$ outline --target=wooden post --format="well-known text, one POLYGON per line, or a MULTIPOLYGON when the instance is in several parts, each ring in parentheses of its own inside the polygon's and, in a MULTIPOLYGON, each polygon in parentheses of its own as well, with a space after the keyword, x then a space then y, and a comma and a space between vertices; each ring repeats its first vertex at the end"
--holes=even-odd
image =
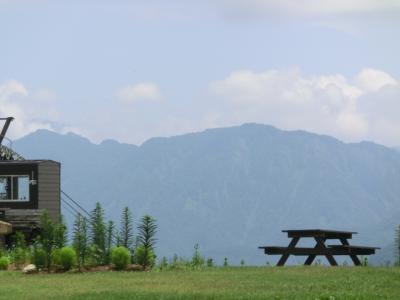
MULTIPOLYGON (((279 261, 278 260, 277 266, 284 266, 289 256, 289 254, 283 254, 279 261)), ((288 249, 289 251, 295 247, 298 242, 300 238, 298 237, 294 237, 290 243, 288 247, 288 249)))
MULTIPOLYGON (((361 264, 360 260, 358 259, 357 255, 350 255, 350 257, 352 260, 355 266, 360 266, 361 264)), ((347 245, 348 247, 349 243, 346 238, 341 238, 340 240, 342 244, 343 245, 347 245)))
MULTIPOLYGON (((325 239, 319 237, 315 237, 315 239, 317 243, 317 248, 322 249, 326 249, 325 243, 325 239)), ((332 266, 336 266, 338 265, 332 254, 326 254, 325 256, 329 262, 332 266)))
MULTIPOLYGON (((309 255, 304 264, 305 265, 311 265, 314 260, 316 257, 316 255, 312 254, 313 255, 309 255)), ((318 243, 317 243, 314 248, 315 249, 319 248, 318 243)), ((323 239, 324 243, 326 240, 327 239, 323 239)))

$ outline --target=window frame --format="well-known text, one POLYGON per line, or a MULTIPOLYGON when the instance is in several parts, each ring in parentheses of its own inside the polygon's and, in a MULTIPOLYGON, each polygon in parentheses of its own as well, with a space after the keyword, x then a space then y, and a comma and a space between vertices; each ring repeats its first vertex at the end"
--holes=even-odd
MULTIPOLYGON (((29 174, 8 175, 4 174, 0 174, 0 178, 5 177, 3 178, 11 177, 11 184, 13 185, 14 184, 12 179, 16 177, 19 178, 19 177, 23 177, 28 179, 28 199, 24 200, 18 199, 1 199, 0 197, 0 203, 12 202, 15 203, 25 203, 30 202, 31 198, 30 183, 30 178, 29 174)), ((11 187, 11 197, 13 197, 13 187, 12 185, 11 187)))

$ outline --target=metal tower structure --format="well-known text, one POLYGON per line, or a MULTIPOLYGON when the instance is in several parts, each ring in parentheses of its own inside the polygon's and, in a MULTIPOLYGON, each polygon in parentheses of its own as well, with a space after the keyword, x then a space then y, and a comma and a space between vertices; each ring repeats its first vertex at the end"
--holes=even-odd
MULTIPOLYGON (((23 160, 24 158, 20 155, 14 151, 13 151, 11 147, 8 147, 4 145, 2 145, 2 143, 4 139, 9 140, 6 138, 6 134, 10 124, 14 119, 13 117, 8 117, 6 118, 0 118, 0 121, 5 121, 5 122, 2 129, 0 133, 0 160, 23 160)), ((12 144, 10 139, 10 144, 12 144)))

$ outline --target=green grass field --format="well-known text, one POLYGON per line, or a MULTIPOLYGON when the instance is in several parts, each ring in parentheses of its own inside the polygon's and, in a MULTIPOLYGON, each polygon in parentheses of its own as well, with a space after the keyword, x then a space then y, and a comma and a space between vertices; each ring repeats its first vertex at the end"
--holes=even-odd
POLYGON ((331 299, 400 299, 400 268, 346 267, 286 267, 282 268, 270 267, 233 267, 231 268, 216 268, 201 270, 183 270, 156 272, 113 272, 74 274, 54 274, 24 275, 19 272, 0 272, 0 299, 331 299))

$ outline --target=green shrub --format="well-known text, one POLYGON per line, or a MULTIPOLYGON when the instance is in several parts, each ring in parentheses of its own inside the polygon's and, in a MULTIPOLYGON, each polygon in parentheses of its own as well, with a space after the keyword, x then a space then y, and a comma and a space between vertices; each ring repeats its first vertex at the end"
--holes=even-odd
POLYGON ((224 259, 223 265, 224 267, 228 267, 229 266, 228 259, 226 256, 224 259))
POLYGON ((97 246, 96 245, 92 245, 88 247, 87 252, 87 265, 92 266, 97 266, 102 264, 104 256, 101 249, 97 246))
POLYGON ((156 258, 156 256, 152 250, 151 249, 147 249, 143 246, 140 246, 136 248, 135 253, 135 259, 137 262, 139 264, 143 266, 144 265, 151 268, 154 266, 156 258))
POLYGON ((9 258, 4 256, 2 257, 0 257, 0 270, 8 270, 8 269, 10 262, 9 258))
POLYGON ((70 247, 63 247, 60 251, 60 264, 63 268, 65 270, 69 270, 76 264, 77 258, 76 253, 74 249, 70 247))
POLYGON ((214 265, 213 257, 212 259, 211 257, 207 259, 207 267, 213 267, 214 265))
POLYGON ((52 250, 52 253, 51 258, 52 256, 52 261, 53 265, 60 266, 61 266, 61 250, 62 249, 56 248, 52 250))
POLYGON ((12 252, 13 261, 17 269, 21 269, 25 264, 27 259, 27 254, 25 249, 18 247, 19 248, 15 248, 12 252))
POLYGON ((6 250, 2 248, 0 248, 0 257, 4 256, 8 256, 8 254, 7 250, 6 250))
POLYGON ((111 260, 117 270, 122 270, 126 269, 131 259, 130 251, 126 248, 121 246, 113 249, 111 253, 111 260))
POLYGON ((27 247, 26 243, 26 239, 24 234, 22 232, 18 231, 13 234, 11 238, 13 247, 17 248, 21 248, 25 249, 27 247))
POLYGON ((159 268, 160 270, 164 270, 168 268, 168 261, 167 257, 164 256, 160 261, 159 268))
POLYGON ((174 255, 168 266, 168 269, 173 270, 186 270, 191 269, 193 268, 191 260, 183 258, 184 257, 178 257, 178 255, 174 254, 174 255))
POLYGON ((32 255, 32 261, 35 266, 39 269, 43 269, 46 265, 46 253, 42 248, 34 247, 32 255))

